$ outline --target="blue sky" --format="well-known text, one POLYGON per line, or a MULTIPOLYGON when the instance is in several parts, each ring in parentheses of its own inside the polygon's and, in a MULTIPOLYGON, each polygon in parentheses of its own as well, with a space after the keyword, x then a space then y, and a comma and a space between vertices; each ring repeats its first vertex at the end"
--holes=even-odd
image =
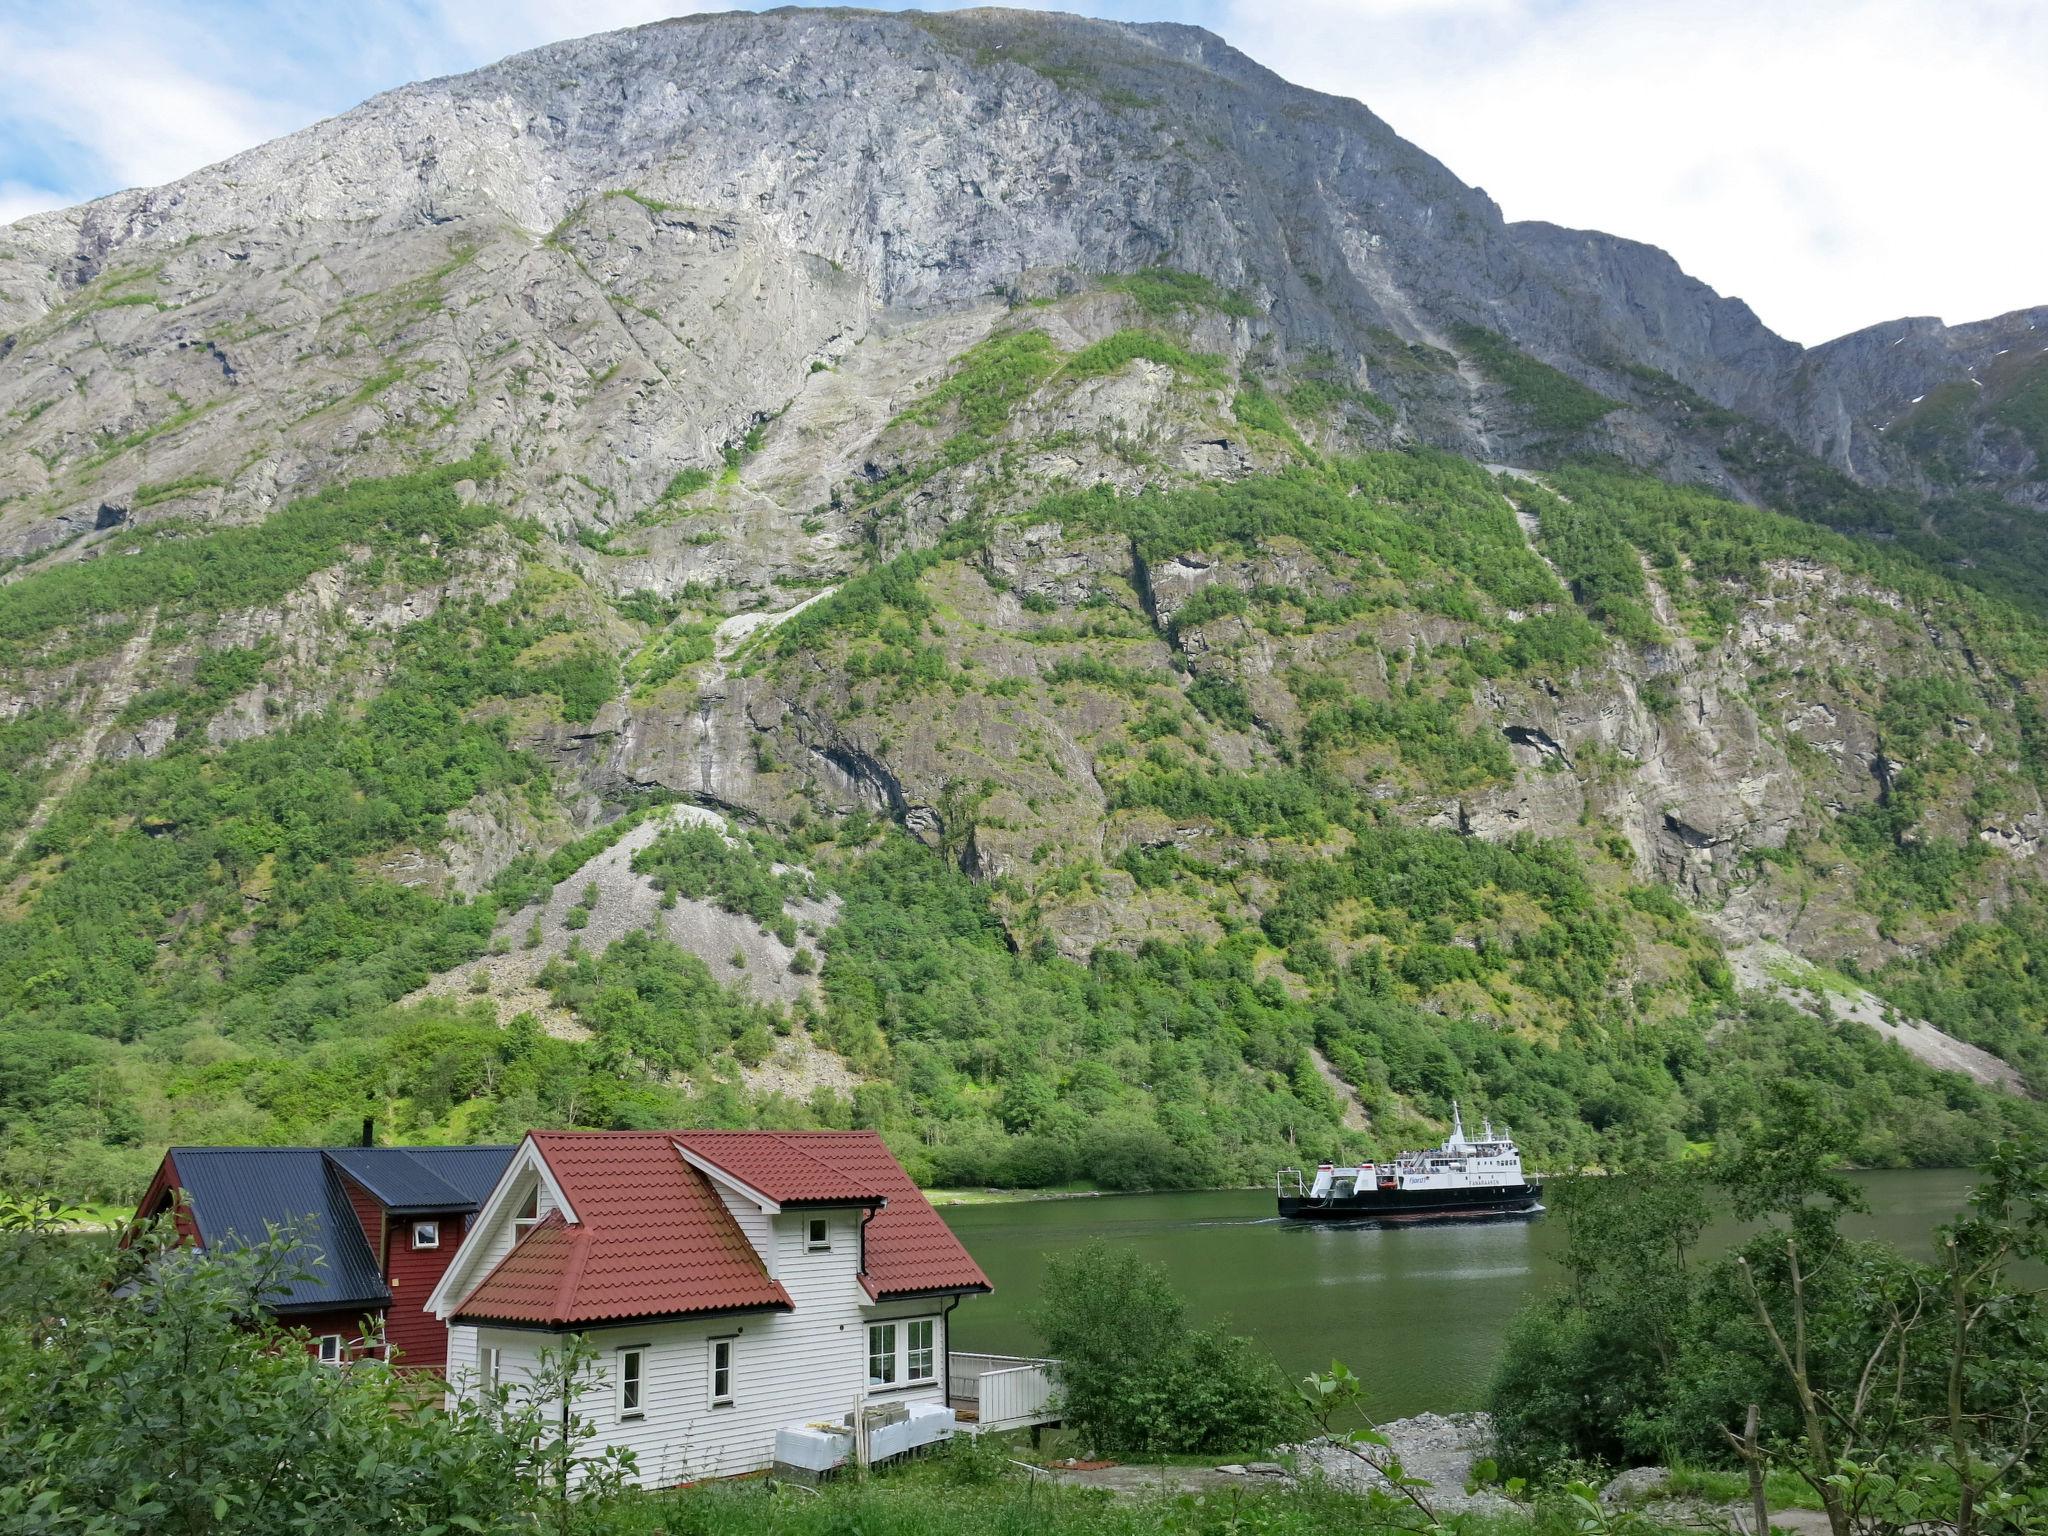
MULTIPOLYGON (((1779 331, 1808 343, 1902 314, 1936 314, 1954 323, 2048 300, 2048 200, 2039 196, 2039 161, 2048 131, 2048 3, 2038 0, 1180 0, 1074 0, 1066 8, 1123 19, 1194 21, 1298 82, 1359 99, 1503 205, 1506 215, 1602 229, 1663 245, 1700 278, 1748 300, 1779 331)), ((0 0, 0 222, 130 186, 159 184, 415 78, 462 71, 530 46, 703 7, 653 0, 0 0)))

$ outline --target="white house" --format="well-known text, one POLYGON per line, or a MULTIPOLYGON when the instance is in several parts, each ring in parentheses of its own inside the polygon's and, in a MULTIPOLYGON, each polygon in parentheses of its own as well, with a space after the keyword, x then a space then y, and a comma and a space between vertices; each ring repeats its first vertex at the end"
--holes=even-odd
POLYGON ((597 1432, 597 1446, 630 1446, 647 1487, 745 1473, 770 1465, 778 1429, 803 1422, 839 1422, 870 1403, 945 1403, 950 1315, 962 1296, 990 1290, 986 1277, 873 1132, 534 1132, 519 1146, 426 1306, 449 1325, 448 1374, 452 1397, 528 1379, 542 1352, 579 1333, 601 1350, 603 1382, 574 1405, 597 1432))

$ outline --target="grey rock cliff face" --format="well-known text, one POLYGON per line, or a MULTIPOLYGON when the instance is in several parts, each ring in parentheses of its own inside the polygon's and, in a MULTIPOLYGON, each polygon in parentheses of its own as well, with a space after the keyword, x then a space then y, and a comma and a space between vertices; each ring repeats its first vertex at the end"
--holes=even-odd
MULTIPOLYGON (((58 794, 93 762, 161 755, 187 722, 124 717, 150 683, 189 682, 206 650, 274 645, 272 675, 213 714, 205 739, 229 744, 376 691, 391 660, 380 644, 450 602, 509 599, 533 570, 621 666, 619 694, 582 722, 513 710, 508 737, 556 771, 559 825, 499 803, 466 809, 439 847, 395 849, 385 874, 442 892, 474 893, 528 848, 558 845, 637 791, 657 789, 762 820, 873 807, 978 876, 1023 887, 1072 862, 1104 865, 1036 919, 1062 952, 1217 931, 1215 914, 1109 866, 1128 849, 1199 848, 1227 866, 1241 850, 1211 824, 1116 804, 1103 756, 1137 706, 1051 674, 1096 634, 1225 769, 1268 770, 1305 724, 1289 671, 1322 669, 1353 698, 1389 700, 1403 658, 1474 636, 1411 594, 1297 637, 1230 615, 1181 626, 1191 602, 1270 588, 1344 599, 1348 583, 1298 544, 1142 557, 1130 539, 1048 521, 1000 526, 975 558, 933 569, 947 667, 991 687, 887 692, 830 645, 765 666, 777 626, 870 560, 934 545, 964 519, 1066 489, 1231 482, 1288 464, 1309 444, 1239 417, 1235 392, 1315 363, 1366 404, 1302 431, 1328 449, 1432 443, 1505 466, 1588 448, 1741 491, 1743 471, 1685 418, 1699 400, 1746 413, 1869 484, 1932 484, 1907 417, 1944 389, 2024 390, 2047 310, 1954 329, 1908 320, 1805 352, 1647 246, 1603 234, 1516 223, 1359 105, 1289 86, 1203 31, 995 11, 923 16, 801 11, 682 19, 544 48, 463 77, 414 85, 164 188, 133 191, 0 229, 0 553, 0 579, 118 550, 137 528, 254 521, 305 490, 491 450, 502 464, 487 494, 543 529, 524 554, 505 529, 443 584, 412 589, 343 561, 280 602, 159 643, 145 621, 121 651, 8 677, 0 712, 84 701, 58 794), (912 418, 972 347, 1027 318, 1061 358, 1161 319, 1098 278, 1159 264, 1198 274, 1239 298, 1172 317, 1198 364, 1142 357, 1018 397, 1000 447, 884 494, 894 475, 942 459, 949 429, 912 418), (1467 326, 1483 327, 1617 402, 1590 427, 1544 430, 1475 359, 1467 326), (650 683, 630 673, 642 645, 681 643, 604 599, 691 595, 710 652, 650 683), (1251 720, 1218 723, 1180 697, 1191 682, 1242 693, 1251 720)), ((1508 749, 1513 769, 1464 794, 1361 760, 1359 784, 1413 820, 1491 839, 1612 829, 1615 860, 1729 912, 1732 929, 1831 955, 1883 952, 1846 892, 1778 891, 1749 865, 1883 796, 1894 772, 1871 699, 1830 677, 1935 674, 1999 707, 2013 690, 1940 639, 1938 618, 1832 569, 1780 563, 1742 593, 1731 633, 1698 641, 1654 578, 1663 643, 1611 649, 1572 675, 1481 687, 1461 723, 1508 749)), ((2031 506, 2039 462, 1980 410, 1941 464, 2031 506)), ((1956 811, 1939 836, 1978 839, 2031 873, 2043 839, 2040 797, 2022 783, 1983 826, 1956 811)), ((764 948, 754 983, 788 1002, 808 987, 764 948)), ((737 942, 710 917, 680 936, 723 965, 737 942)), ((618 932, 648 919, 649 892, 621 878, 618 932)))
MULTIPOLYGON (((811 12, 688 18, 541 48, 469 75, 410 86, 177 182, 22 221, 0 238, 0 554, 22 554, 160 516, 252 517, 301 487, 491 443, 512 461, 525 509, 555 526, 612 524, 794 396, 812 363, 839 360, 887 314, 957 307, 1046 271, 1116 272, 1164 260, 1249 294, 1287 348, 1332 347, 1366 371, 1362 337, 1446 346, 1456 324, 1479 323, 1626 402, 1629 365, 1659 369, 1715 402, 1757 412, 1857 474, 1887 480, 1906 471, 1871 442, 1905 389, 1960 375, 1994 338, 1948 332, 1873 370, 1857 337, 1808 358, 1653 249, 1613 237, 1503 221, 1494 205, 1357 104, 1290 86, 1201 30, 989 11, 933 17, 811 12)), ((1413 404, 1419 434, 1469 452, 1497 447, 1498 400, 1476 389, 1460 409, 1413 404)), ((1727 473, 1666 433, 1622 424, 1601 445, 1712 480, 1727 473)))

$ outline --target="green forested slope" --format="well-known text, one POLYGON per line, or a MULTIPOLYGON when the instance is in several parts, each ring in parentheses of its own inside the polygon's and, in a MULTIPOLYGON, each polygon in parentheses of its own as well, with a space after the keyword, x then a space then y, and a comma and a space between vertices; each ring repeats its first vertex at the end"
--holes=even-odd
MULTIPOLYGON (((1696 630, 1733 624, 1730 592, 1778 557, 1832 560, 1956 609, 1975 646, 2016 675, 2037 665, 2033 622, 1806 526, 1596 467, 1558 471, 1531 546, 1484 474, 1453 459, 1380 454, 1180 493, 1058 496, 1021 516, 1126 539, 1141 565, 1186 549, 1249 554, 1286 542, 1347 576, 1340 593, 1216 585, 1155 625, 1138 606, 1033 638, 1045 664, 1027 692, 1094 700, 1096 771, 1109 817, 1209 826, 1226 840, 1128 840, 1102 863, 1052 847, 1042 871, 975 884, 945 856, 868 817, 798 818, 748 845, 673 833, 638 858, 647 878, 777 926, 792 867, 843 904, 821 943, 821 992, 796 1018, 865 1075, 855 1092, 764 1102, 739 1092, 735 1067, 764 1056, 794 1021, 723 983, 702 958, 645 933, 548 967, 542 985, 589 1035, 572 1041, 457 999, 400 1004, 421 982, 487 949, 494 925, 607 841, 592 837, 546 863, 522 859, 473 900, 392 885, 374 856, 433 840, 445 816, 485 794, 521 797, 544 818, 561 783, 509 734, 518 708, 584 719, 622 683, 597 640, 553 602, 546 561, 450 488, 476 465, 352 488, 313 504, 360 542, 361 573, 382 581, 385 536, 426 576, 490 549, 518 575, 507 599, 445 599, 429 619, 357 647, 366 684, 280 730, 215 746, 199 728, 222 699, 202 682, 153 698, 181 727, 155 760, 102 764, 53 806, 9 862, 0 949, 7 1171, 99 1198, 123 1197, 164 1140, 341 1139, 365 1111, 398 1135, 504 1138, 533 1123, 808 1122, 881 1125, 928 1181, 1145 1186, 1255 1179, 1277 1158, 1415 1140, 1457 1095, 1512 1123, 1544 1166, 1668 1154, 1754 1112, 1762 1084, 1792 1072, 1823 1084, 1862 1128, 1860 1155, 1876 1161, 1955 1161, 2036 1109, 1910 1062, 1878 1037, 1735 992, 1714 937, 1670 891, 1638 882, 1613 834, 1486 841, 1413 824, 1385 795, 1489 785, 1514 776, 1503 740, 1469 713, 1478 686, 1592 667, 1609 645, 1657 642, 1639 548, 1696 630), (1237 679, 1189 667, 1188 640, 1222 622, 1273 637, 1320 637, 1417 604, 1463 637, 1412 655, 1392 698, 1361 697, 1339 672, 1282 669, 1296 730, 1259 718, 1237 679), (1184 935, 1063 959, 1031 915, 1114 873, 1199 915, 1184 935)), ((910 713, 1018 691, 957 653, 976 619, 951 606, 990 529, 968 523, 944 544, 861 576, 787 627, 751 663, 767 673, 835 656, 843 711, 910 713)), ((2022 1023, 2041 926, 2027 903, 1885 977, 1900 1003, 2035 1066, 2041 1031, 2022 1023)), ((1876 835, 1948 792, 1929 774, 1923 795, 1840 820, 1836 843, 1777 854, 1782 865, 1851 857, 1864 900, 1907 917, 1948 902, 1988 852, 1876 835)), ((55 650, 107 645, 134 598, 95 561, 0 589, 0 616, 55 650), (15 616, 63 611, 66 634, 15 616)), ((172 568, 223 572, 189 599, 223 606, 302 574, 294 510, 255 530, 163 540, 172 568)), ((1897 732, 1939 706, 1904 680, 1883 690, 1897 732)), ((2006 752, 2036 771, 2036 720, 2019 712, 2006 752)))
MULTIPOLYGON (((1897 1005, 1999 1053, 2048 1089, 2035 979, 2048 950, 2034 879, 1983 831, 2028 827, 2044 784, 2042 620, 1944 576, 1920 557, 1586 458, 1513 482, 1448 454, 1363 449, 1384 412, 1313 359, 1264 370, 1202 351, 1176 328, 1229 300, 1176 288, 1127 294, 1144 319, 1067 353, 1029 325, 982 344, 889 429, 871 472, 850 488, 881 543, 934 491, 955 498, 947 523, 736 648, 713 636, 732 594, 619 588, 624 541, 568 546, 491 509, 489 459, 333 489, 243 528, 162 527, 0 585, 0 658, 28 701, 0 731, 9 855, 0 873, 0 1178, 107 1200, 130 1194, 166 1141, 345 1140, 366 1112, 398 1137, 506 1138, 532 1125, 797 1124, 879 1126, 926 1180, 1131 1187, 1253 1180, 1277 1162, 1428 1138, 1455 1096, 1510 1124, 1545 1168, 1671 1155, 1756 1112, 1764 1084, 1796 1075, 1837 1101, 1867 1161, 1954 1163, 2040 1109, 1918 1064, 1873 1032, 1738 989, 1728 949, 1750 931, 1813 933, 1897 1005), (540 937, 523 914, 681 785, 598 752, 630 722, 707 719, 737 697, 753 723, 745 838, 671 829, 631 858, 633 877, 781 936, 802 1000, 784 1008, 658 931, 569 946, 534 977, 545 1019, 481 989, 418 996, 430 979, 540 937), (1087 487, 1033 470, 1031 453, 1074 450, 1057 412, 1145 378, 1182 418, 1246 446, 1248 472, 1203 482, 1104 428, 1117 476, 1087 487), (1688 789, 1762 774, 1772 822, 1700 862, 1688 789), (470 885, 403 876, 484 805, 522 846, 470 885), (746 1074, 796 1042, 835 1053, 849 1077, 813 1092, 746 1089, 746 1074), (850 802, 817 762, 853 763, 884 788, 850 802), (168 721, 149 750, 108 754, 106 743, 168 721), (1697 734, 1711 710, 1756 722, 1725 738, 1697 734), (347 601, 293 610, 317 575, 347 601), (53 749, 86 733, 100 751, 88 765, 53 749), (784 906, 836 902, 810 932, 784 906)), ((1543 411, 1597 414, 1492 337, 1481 359, 1543 411)), ((737 494, 705 476, 664 519, 737 494)))

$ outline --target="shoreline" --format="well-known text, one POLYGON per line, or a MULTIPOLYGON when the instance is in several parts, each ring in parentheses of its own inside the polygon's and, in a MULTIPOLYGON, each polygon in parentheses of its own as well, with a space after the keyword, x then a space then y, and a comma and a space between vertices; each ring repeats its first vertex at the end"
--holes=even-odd
POLYGON ((933 1206, 968 1206, 1159 1195, 1236 1192, 1265 1189, 1263 1184, 1120 1190, 1061 1188, 1039 1189, 1011 1189, 926 1188, 921 1191, 933 1206))

